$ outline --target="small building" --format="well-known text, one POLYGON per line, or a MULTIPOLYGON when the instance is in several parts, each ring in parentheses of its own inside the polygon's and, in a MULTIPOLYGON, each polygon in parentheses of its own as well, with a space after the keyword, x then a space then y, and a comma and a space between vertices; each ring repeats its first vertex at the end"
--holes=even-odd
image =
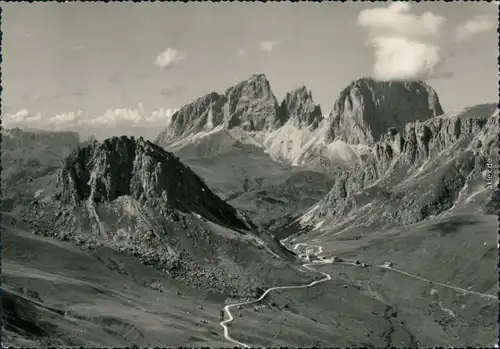
POLYGON ((385 268, 386 267, 390 267, 388 268, 393 267, 393 263, 386 261, 388 262, 386 262, 383 264, 385 268))
POLYGON ((308 260, 308 256, 305 254, 299 254, 299 258, 303 260, 308 260))

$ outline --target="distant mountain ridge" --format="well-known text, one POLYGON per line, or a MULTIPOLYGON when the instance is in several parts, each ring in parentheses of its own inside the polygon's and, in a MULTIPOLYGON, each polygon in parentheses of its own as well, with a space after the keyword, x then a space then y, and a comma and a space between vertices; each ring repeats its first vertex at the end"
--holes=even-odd
POLYGON ((391 127, 401 130, 407 122, 418 120, 422 121, 443 114, 437 93, 425 82, 380 82, 366 77, 354 81, 341 91, 328 118, 324 118, 320 106, 315 104, 310 90, 303 86, 294 89, 286 94, 282 102, 278 103, 264 74, 254 74, 250 78, 227 89, 223 96, 213 92, 185 106, 174 114, 171 121, 156 139, 155 143, 167 148, 174 145, 175 149, 192 146, 203 138, 212 137, 219 132, 227 132, 235 141, 261 147, 275 159, 297 165, 318 161, 351 163, 352 156, 345 152, 358 153, 351 146, 371 146, 391 127), (247 133, 245 137, 241 137, 241 132, 247 133), (186 140, 190 137, 197 141, 186 140))
POLYGON ((3 194, 2 197, 3 209, 9 211, 26 197, 31 190, 31 185, 26 186, 33 181, 55 171, 61 165, 62 161, 70 152, 81 144, 79 136, 76 132, 48 131, 29 129, 31 130, 22 130, 18 128, 8 129, 2 128, 1 132, 2 136, 2 151, 1 156, 2 170, 1 174, 3 194))
POLYGON ((338 168, 334 175, 336 179, 335 184, 322 200, 299 219, 303 227, 318 229, 326 229, 347 219, 355 213, 363 226, 388 226, 412 224, 433 216, 441 214, 451 209, 462 209, 491 211, 498 207, 498 170, 487 166, 498 163, 498 145, 497 141, 499 120, 498 111, 495 104, 485 104, 456 113, 445 114, 422 122, 418 121, 408 123, 401 132, 391 129, 376 142, 364 160, 363 164, 351 169, 338 168), (488 171, 492 171, 492 190, 487 182, 488 171), (472 202, 477 202, 476 206, 470 206, 472 202))
POLYGON ((423 121, 444 114, 437 93, 423 81, 393 81, 383 82, 368 78, 362 78, 354 81, 342 90, 329 117, 329 132, 327 142, 337 139, 350 144, 362 144, 373 145, 391 127, 400 132, 408 122, 423 121))
POLYGON ((276 98, 272 92, 269 81, 263 74, 254 74, 247 80, 241 82, 234 86, 227 89, 223 95, 213 92, 208 94, 183 107, 172 116, 170 124, 158 137, 155 142, 161 145, 167 144, 171 140, 194 133, 202 131, 209 131, 220 126, 229 129, 240 127, 247 131, 255 131, 272 130, 282 125, 285 121, 286 116, 281 111, 276 98))

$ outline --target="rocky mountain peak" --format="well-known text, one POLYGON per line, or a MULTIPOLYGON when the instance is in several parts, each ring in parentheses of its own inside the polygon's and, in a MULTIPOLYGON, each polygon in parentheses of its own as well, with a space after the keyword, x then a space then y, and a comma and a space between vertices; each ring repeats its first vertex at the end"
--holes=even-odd
POLYGON ((224 110, 224 116, 227 128, 231 128, 239 126, 248 131, 257 131, 275 129, 283 125, 286 121, 285 117, 280 109, 276 98, 273 93, 269 82, 264 74, 254 74, 249 79, 245 80, 226 90, 225 95, 227 101, 224 110))
POLYGON ((353 144, 363 144, 372 145, 380 139, 391 127, 400 132, 409 121, 422 121, 443 114, 443 110, 440 104, 437 94, 433 88, 421 81, 377 81, 371 78, 362 78, 352 82, 342 90, 329 117, 330 123, 327 138, 328 142, 337 139, 353 144))
POLYGON ((215 92, 210 93, 197 99, 191 103, 184 106, 179 110, 173 114, 170 122, 166 129, 159 135, 156 142, 161 144, 173 138, 180 137, 199 132, 204 130, 208 131, 224 123, 223 111, 222 109, 226 100, 225 97, 215 92))
POLYGON ((227 89, 223 95, 213 92, 197 99, 183 107, 172 116, 171 120, 166 126, 165 130, 160 133, 155 142, 162 146, 166 146, 172 142, 186 136, 204 131, 210 131, 219 126, 229 129, 240 127, 247 131, 256 131, 273 130, 283 125, 287 119, 286 114, 282 112, 273 93, 269 82, 264 74, 254 74, 246 80, 240 82, 234 86, 227 89))
POLYGON ((460 199, 461 191, 472 190, 466 195, 476 195, 486 185, 481 173, 487 170, 487 162, 495 163, 497 158, 496 150, 499 118, 495 104, 483 104, 454 113, 449 113, 423 121, 408 122, 401 132, 391 127, 373 147, 363 163, 352 169, 339 169, 334 175, 336 179, 334 187, 317 206, 316 219, 324 219, 327 215, 338 221, 349 213, 377 200, 377 204, 371 208, 368 215, 372 221, 376 219, 385 224, 413 224, 432 215, 436 215, 452 207, 460 199))
POLYGON ((315 104, 310 90, 308 90, 305 86, 301 86, 294 89, 287 93, 281 104, 281 108, 289 122, 300 128, 303 127, 309 127, 312 129, 316 129, 323 117, 320 106, 315 104))
POLYGON ((73 206, 79 205, 83 200, 93 204, 108 203, 122 196, 130 196, 142 204, 164 212, 169 209, 175 209, 185 212, 194 212, 215 222, 221 222, 225 225, 229 223, 236 227, 244 229, 246 225, 238 216, 236 210, 230 206, 212 192, 199 177, 180 161, 171 153, 148 141, 121 136, 108 139, 101 143, 95 142, 86 147, 76 149, 64 162, 63 166, 59 172, 55 197, 63 204, 73 206))

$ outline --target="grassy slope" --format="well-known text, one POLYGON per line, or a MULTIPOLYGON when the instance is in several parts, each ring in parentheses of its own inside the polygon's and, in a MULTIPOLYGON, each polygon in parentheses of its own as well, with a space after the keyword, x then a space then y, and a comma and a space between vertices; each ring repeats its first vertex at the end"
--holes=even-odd
POLYGON ((175 346, 186 345, 195 347, 211 343, 215 345, 222 345, 218 321, 219 310, 224 299, 221 295, 204 293, 183 288, 181 284, 169 280, 159 273, 138 263, 136 259, 118 255, 105 249, 93 254, 74 248, 69 244, 35 236, 3 223, 4 244, 2 280, 6 295, 3 299, 4 311, 7 325, 3 340, 4 344, 17 346, 64 345, 76 345, 109 347, 114 346, 175 346), (151 285, 162 288, 162 292, 152 289, 151 285))
MULTIPOLYGON (((255 345, 313 345, 358 346, 370 344, 376 347, 392 346, 405 347, 416 345, 425 347, 442 346, 491 346, 497 337, 498 329, 497 321, 498 303, 475 295, 463 295, 459 292, 385 269, 372 267, 366 268, 344 265, 321 266, 322 271, 331 273, 333 280, 317 286, 312 289, 281 292, 272 297, 280 305, 287 303, 291 304, 285 315, 269 311, 256 315, 247 313, 252 325, 247 325, 238 319, 235 332, 241 339, 246 338, 255 345), (270 326, 258 326, 261 322, 272 322, 270 326), (292 312, 300 314, 287 316, 292 312)), ((458 214, 437 218, 414 225, 386 231, 369 231, 353 227, 337 235, 332 234, 320 236, 311 235, 299 237, 296 242, 318 239, 318 243, 324 246, 327 253, 348 259, 364 261, 376 264, 391 261, 399 269, 432 281, 494 295, 498 292, 497 220, 494 215, 472 214, 458 214)))
POLYGON ((290 214, 299 214, 318 201, 331 187, 333 183, 328 173, 323 173, 310 169, 293 167, 273 161, 270 157, 261 150, 252 146, 242 146, 220 154, 212 154, 202 157, 193 157, 180 153, 181 160, 191 167, 194 171, 206 181, 210 188, 234 207, 248 213, 256 223, 267 223, 272 220, 290 214))

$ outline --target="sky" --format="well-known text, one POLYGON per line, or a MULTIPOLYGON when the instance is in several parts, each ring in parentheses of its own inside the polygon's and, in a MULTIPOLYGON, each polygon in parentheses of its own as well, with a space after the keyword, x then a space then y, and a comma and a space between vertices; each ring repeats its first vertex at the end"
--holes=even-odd
POLYGON ((102 3, 76 2, 70 3, 2 3, 3 57, 2 76, 3 98, 3 127, 39 128, 77 131, 84 135, 95 132, 99 138, 123 134, 141 135, 152 140, 165 126, 174 110, 212 91, 221 92, 256 73, 265 73, 279 101, 291 89, 303 85, 310 89, 315 102, 321 105, 324 115, 328 114, 341 90, 353 80, 367 75, 382 80, 425 80, 437 91, 445 112, 485 102, 496 102, 498 90, 498 22, 498 5, 491 3, 463 2, 383 3, 360 2, 330 3, 198 3, 102 3))

